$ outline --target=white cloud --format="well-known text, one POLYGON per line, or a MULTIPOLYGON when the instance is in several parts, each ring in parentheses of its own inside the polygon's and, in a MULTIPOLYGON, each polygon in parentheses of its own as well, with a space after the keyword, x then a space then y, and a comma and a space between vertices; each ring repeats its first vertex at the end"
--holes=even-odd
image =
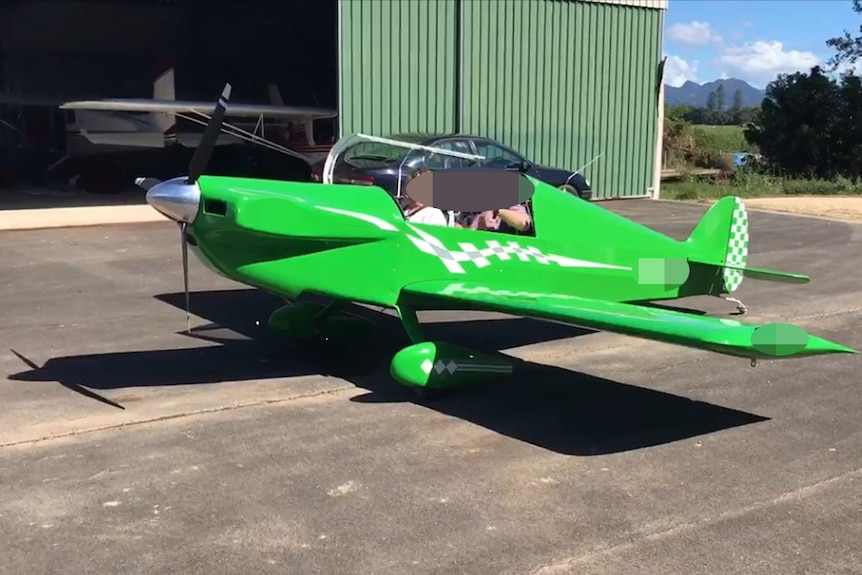
MULTIPOLYGON (((849 72, 855 75, 859 68, 858 64, 852 64, 845 62, 838 64, 833 72, 836 76, 849 72)), ((829 67, 825 67, 824 71, 828 73, 831 69, 829 67)))
POLYGON ((687 81, 697 82, 697 74, 698 62, 690 63, 683 59, 673 55, 669 55, 665 64, 664 71, 664 82, 668 85, 675 87, 680 87, 687 81))
POLYGON ((722 43, 722 37, 709 23, 697 21, 693 21, 689 23, 674 23, 667 31, 667 38, 672 42, 688 45, 703 45, 713 43, 722 43))
POLYGON ((819 63, 818 57, 812 52, 795 50, 785 51, 782 43, 777 41, 770 42, 762 41, 757 41, 743 46, 723 48, 718 58, 718 64, 723 75, 744 80, 756 86, 764 86, 773 80, 781 73, 806 72, 812 67, 819 63))

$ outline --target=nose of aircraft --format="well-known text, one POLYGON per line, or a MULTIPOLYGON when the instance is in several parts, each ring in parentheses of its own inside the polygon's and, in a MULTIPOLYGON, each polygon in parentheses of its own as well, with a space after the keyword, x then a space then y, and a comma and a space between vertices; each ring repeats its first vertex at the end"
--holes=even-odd
POLYGON ((190 224, 195 220, 200 202, 200 190, 197 183, 186 183, 184 176, 165 181, 154 186, 147 191, 146 198, 148 204, 161 213, 174 221, 190 224))

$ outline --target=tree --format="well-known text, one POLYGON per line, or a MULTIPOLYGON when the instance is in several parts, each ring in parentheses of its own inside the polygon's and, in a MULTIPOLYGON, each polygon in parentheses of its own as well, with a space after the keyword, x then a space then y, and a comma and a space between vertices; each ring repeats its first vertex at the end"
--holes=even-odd
POLYGON ((862 171, 862 126, 862 80, 855 76, 845 74, 838 89, 838 97, 841 109, 833 111, 836 117, 835 126, 832 135, 835 140, 835 162, 839 167, 840 172, 844 175, 852 177, 858 177, 862 171))
POLYGON ((725 94, 724 85, 720 84, 717 88, 715 92, 716 96, 716 106, 718 111, 720 112, 724 110, 725 98, 725 94))
POLYGON ((666 149, 671 152, 679 152, 684 147, 682 141, 685 134, 689 127, 689 124, 684 117, 692 110, 688 106, 680 105, 671 107, 666 107, 664 125, 664 144, 666 149))
POLYGON ((740 125, 743 123, 742 117, 743 107, 742 103, 743 101, 742 92, 739 88, 734 92, 732 104, 729 113, 730 119, 733 124, 740 125))
POLYGON ((714 91, 708 95, 706 109, 710 111, 715 111, 717 108, 717 99, 716 92, 714 91))
MULTIPOLYGON (((857 35, 853 36, 846 29, 842 35, 827 40, 826 45, 837 52, 830 58, 828 64, 833 72, 840 65, 845 64, 854 65, 862 56, 862 25, 860 25, 857 35)), ((862 14, 862 0, 853 0, 852 7, 853 11, 857 14, 862 14)))
POLYGON ((754 122, 746 127, 745 134, 749 142, 758 146, 766 160, 779 167, 789 175, 826 178, 839 176, 858 177, 862 171, 862 84, 856 76, 845 76, 839 82, 827 76, 820 67, 813 67, 809 74, 798 73, 780 76, 767 86, 766 97, 754 122))

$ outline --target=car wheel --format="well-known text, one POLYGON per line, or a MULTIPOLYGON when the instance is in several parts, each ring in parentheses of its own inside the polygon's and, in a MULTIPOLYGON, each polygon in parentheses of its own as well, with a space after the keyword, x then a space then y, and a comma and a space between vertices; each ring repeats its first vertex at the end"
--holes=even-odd
POLYGON ((573 186, 566 184, 559 186, 559 189, 580 198, 588 201, 591 196, 591 192, 587 191, 582 194, 577 191, 573 186))

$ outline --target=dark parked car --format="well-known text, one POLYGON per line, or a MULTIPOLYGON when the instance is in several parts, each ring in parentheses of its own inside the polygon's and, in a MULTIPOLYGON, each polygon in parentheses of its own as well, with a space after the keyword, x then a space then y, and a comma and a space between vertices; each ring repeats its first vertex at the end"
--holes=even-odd
MULTIPOLYGON (((484 160, 476 161, 419 150, 411 150, 387 144, 365 141, 355 144, 339 157, 333 171, 333 182, 338 183, 350 183, 376 185, 396 195, 398 188, 399 168, 403 187, 412 171, 419 169, 444 169, 479 166, 522 171, 528 175, 587 200, 591 199, 592 191, 584 176, 569 170, 540 166, 529 160, 516 151, 489 138, 457 134, 453 135, 401 134, 390 137, 392 139, 469 154, 484 156, 484 160)), ((320 182, 324 161, 312 167, 312 178, 320 182)))

